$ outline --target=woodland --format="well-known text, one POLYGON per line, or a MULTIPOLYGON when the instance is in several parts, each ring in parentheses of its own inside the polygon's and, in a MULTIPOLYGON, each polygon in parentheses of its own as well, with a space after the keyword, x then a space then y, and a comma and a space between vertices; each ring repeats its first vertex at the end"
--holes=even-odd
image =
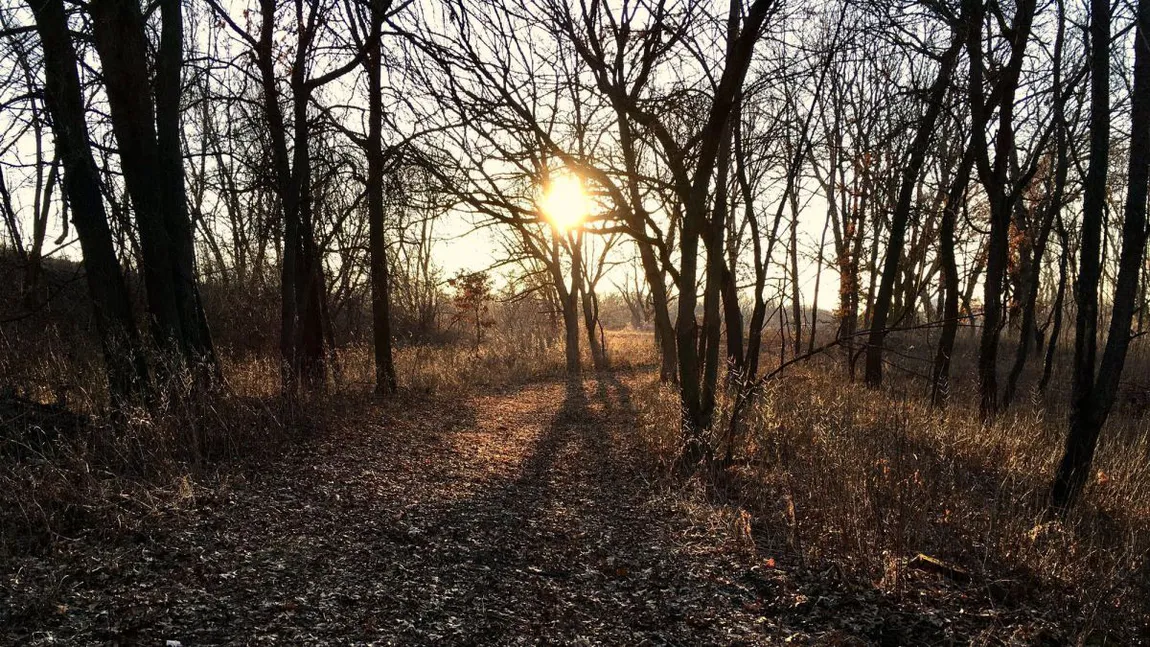
POLYGON ((0 645, 209 645, 1129 645, 1150 644, 1150 265, 1146 254, 1150 181, 1150 0, 4 0, 0 1, 0 578, 0 645))

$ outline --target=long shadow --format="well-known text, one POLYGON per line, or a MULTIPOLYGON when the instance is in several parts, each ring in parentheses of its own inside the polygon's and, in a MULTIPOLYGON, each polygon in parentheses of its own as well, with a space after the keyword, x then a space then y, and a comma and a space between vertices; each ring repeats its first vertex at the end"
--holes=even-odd
POLYGON ((458 502, 440 514, 428 531, 433 540, 443 540, 457 547, 453 556, 452 581, 442 588, 454 592, 439 613, 470 620, 453 639, 462 643, 497 642, 515 635, 554 636, 561 630, 553 625, 564 622, 563 591, 580 573, 568 550, 574 539, 570 534, 584 520, 580 510, 563 506, 562 515, 555 515, 558 498, 573 495, 574 484, 562 472, 575 456, 580 463, 595 465, 605 459, 605 442, 585 442, 598 430, 581 380, 567 380, 559 407, 534 441, 515 478, 458 502), (477 609, 488 607, 492 612, 476 614, 477 609))
MULTIPOLYGON (((603 644, 632 644, 643 641, 667 644, 732 644, 713 618, 730 610, 729 599, 717 594, 709 573, 691 572, 696 565, 674 551, 673 526, 678 522, 651 512, 645 487, 639 483, 613 435, 633 428, 636 415, 629 388, 609 373, 594 376, 593 398, 582 380, 568 380, 563 386, 563 401, 533 442, 518 474, 500 485, 460 501, 438 514, 427 530, 427 542, 411 553, 438 579, 422 580, 428 591, 409 611, 432 627, 459 620, 452 633, 439 637, 446 644, 504 644, 516 638, 563 644, 592 636, 603 644)), ((399 635, 406 641, 421 642, 417 629, 399 635)))

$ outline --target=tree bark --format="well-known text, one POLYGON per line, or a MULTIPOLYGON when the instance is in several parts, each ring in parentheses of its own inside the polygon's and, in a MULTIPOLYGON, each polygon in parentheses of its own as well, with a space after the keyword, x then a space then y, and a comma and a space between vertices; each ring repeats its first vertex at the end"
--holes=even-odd
MULTIPOLYGON (((755 0, 748 10, 738 34, 732 33, 725 65, 713 98, 707 119, 700 131, 701 146, 696 159, 684 211, 680 242, 681 254, 677 332, 681 400, 683 413, 683 440, 682 461, 685 466, 693 465, 710 453, 704 435, 711 425, 714 405, 716 367, 712 366, 705 371, 696 347, 699 330, 696 318, 699 243, 707 228, 707 201, 716 159, 724 134, 729 134, 727 124, 743 84, 762 25, 772 4, 772 0, 755 0)), ((704 316, 717 314, 723 257, 721 244, 716 248, 718 255, 709 265, 704 295, 704 316)), ((704 321, 704 334, 715 338, 715 331, 706 329, 708 325, 718 328, 719 321, 704 321)), ((732 6, 730 24, 735 25, 736 9, 732 6)), ((717 342, 708 352, 718 353, 717 342)))
POLYGON ((98 171, 91 153, 91 146, 84 117, 84 104, 77 68, 77 57, 70 38, 67 18, 62 0, 29 0, 28 4, 35 17, 44 56, 45 97, 56 137, 56 145, 63 169, 63 186, 82 249, 86 280, 101 341, 112 408, 118 409, 134 400, 148 390, 148 375, 142 343, 133 318, 130 297, 115 251, 114 243, 102 201, 98 171))
MULTIPOLYGON (((976 163, 980 179, 988 195, 990 206, 990 230, 988 242, 983 304, 983 327, 980 341, 978 365, 980 400, 980 412, 984 419, 994 418, 998 411, 997 357, 1000 336, 1004 320, 1002 303, 1009 251, 1009 232, 1015 189, 1010 184, 1008 175, 1014 150, 1013 118, 1016 94, 1035 7, 1033 0, 1019 1, 1011 27, 1003 29, 1010 41, 1010 57, 1007 63, 993 75, 996 79, 989 104, 985 101, 983 82, 985 76, 981 28, 972 30, 967 42, 971 69, 968 88, 973 125, 972 144, 977 154, 976 163), (990 161, 990 149, 985 129, 992 106, 998 107, 998 129, 995 140, 994 161, 990 161)), ((972 24, 981 25, 984 12, 982 4, 970 2, 967 10, 972 24)))
POLYGON ((182 64, 182 20, 180 0, 161 1, 161 37, 156 57, 155 104, 146 64, 148 47, 144 18, 134 0, 98 0, 90 5, 95 43, 101 62, 113 128, 119 148, 121 168, 140 234, 140 246, 152 336, 167 361, 196 366, 208 366, 215 372, 217 364, 196 284, 193 232, 187 209, 180 144, 180 75, 182 64))
POLYGON ((1060 239, 1061 251, 1059 265, 1059 276, 1056 294, 1053 307, 1051 330, 1047 342, 1042 376, 1039 382, 1038 387, 1040 393, 1045 393, 1051 377, 1062 326, 1064 303, 1067 284, 1068 265, 1070 256, 1068 236, 1059 219, 1058 230, 1060 239))
POLYGON ((943 102, 950 85, 950 79, 957 64, 965 33, 962 28, 955 27, 951 44, 943 55, 938 74, 930 89, 925 113, 919 123, 910 151, 910 156, 903 170, 898 198, 891 220, 891 226, 881 280, 870 320, 870 328, 865 367, 865 380, 868 387, 875 388, 882 384, 883 346, 887 332, 886 328, 891 308, 895 280, 898 274, 908 224, 913 204, 914 195, 938 118, 943 108, 943 102))
POLYGON ((964 199, 974 160, 973 150, 968 150, 964 154, 948 191, 947 202, 942 216, 939 245, 945 294, 942 316, 943 324, 933 365, 931 399, 932 406, 943 407, 949 392, 950 368, 959 321, 959 278, 955 255, 956 238, 955 234, 958 212, 964 199))
POLYGON ((380 7, 373 3, 371 15, 371 31, 365 63, 367 68, 369 109, 366 153, 368 165, 367 190, 373 335, 376 393, 382 395, 394 394, 398 388, 393 358, 391 334, 389 266, 384 228, 384 159, 382 141, 382 49, 379 41, 384 17, 380 7))
MULTIPOLYGON (((1056 472, 1052 492, 1052 507, 1063 512, 1078 498, 1088 477, 1100 433, 1114 404, 1131 338, 1131 326, 1137 305, 1138 290, 1147 239, 1146 204, 1150 179, 1150 42, 1150 0, 1140 0, 1138 4, 1137 26, 1133 41, 1135 50, 1132 97, 1130 147, 1128 178, 1119 266, 1107 339, 1096 381, 1073 405, 1064 455, 1056 472)), ((1108 4, 1097 13, 1109 13, 1108 4)), ((1108 65, 1109 57, 1102 57, 1108 65)))

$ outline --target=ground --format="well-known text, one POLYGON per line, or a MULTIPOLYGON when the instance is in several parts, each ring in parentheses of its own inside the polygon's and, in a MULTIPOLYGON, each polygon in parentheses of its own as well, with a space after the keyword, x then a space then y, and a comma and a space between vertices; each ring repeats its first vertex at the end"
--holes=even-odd
POLYGON ((49 550, 0 562, 0 644, 25 645, 232 645, 778 645, 1066 645, 1049 610, 1024 604, 1002 605, 979 583, 959 583, 933 573, 907 570, 894 591, 846 574, 841 565, 770 545, 762 526, 703 480, 669 479, 637 441, 640 425, 633 390, 654 378, 623 373, 589 376, 580 381, 551 380, 456 398, 403 396, 380 402, 365 395, 331 396, 324 418, 285 454, 254 466, 226 470, 212 481, 183 481, 180 496, 158 497, 150 513, 125 518, 121 528, 93 528, 74 537, 60 537, 49 550))
POLYGON ((65 538, 51 554, 18 558, 3 568, 0 640, 12 644, 162 644, 171 639, 184 645, 309 644, 761 644, 778 635, 748 601, 755 596, 745 577, 750 557, 730 547, 731 533, 720 524, 706 524, 684 513, 671 494, 647 481, 626 437, 636 426, 626 382, 606 376, 577 383, 549 382, 456 400, 417 399, 353 410, 359 418, 320 435, 257 474, 207 491, 190 485, 180 509, 161 513, 129 532, 65 538))

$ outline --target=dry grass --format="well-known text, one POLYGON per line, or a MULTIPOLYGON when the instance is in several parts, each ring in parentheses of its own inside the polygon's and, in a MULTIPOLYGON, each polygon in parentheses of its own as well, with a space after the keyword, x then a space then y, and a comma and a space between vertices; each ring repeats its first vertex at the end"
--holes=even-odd
MULTIPOLYGON (((1086 496, 1071 518, 1055 523, 1043 519, 1046 492, 1065 431, 1064 376, 1057 375, 1045 400, 1029 395, 991 426, 980 423, 969 369, 960 362, 950 408, 940 412, 927 406, 921 379, 891 370, 885 390, 874 392, 845 381, 841 361, 827 359, 793 367, 746 414, 732 469, 706 484, 708 518, 730 518, 734 545, 806 565, 825 564, 897 601, 921 594, 921 581, 907 567, 907 559, 921 552, 960 566, 974 574, 974 604, 980 614, 1026 608, 1052 617, 1068 638, 1106 637, 1118 645, 1146 637, 1138 633, 1150 617, 1150 434, 1147 421, 1122 408, 1107 428, 1086 496)), ((345 404, 363 403, 374 378, 369 348, 341 349, 332 389, 288 410, 279 397, 278 361, 252 354, 223 360, 227 387, 209 398, 175 397, 151 412, 136 411, 115 428, 99 416, 67 441, 0 461, 0 554, 48 545, 80 531, 129 527, 146 517, 178 509, 184 499, 237 471, 228 464, 257 465, 295 438, 320 431, 345 404)), ((444 396, 511 387, 564 374, 563 348, 549 337, 493 332, 478 351, 468 345, 399 347, 396 358, 402 389, 410 396, 444 396)), ((645 369, 628 380, 641 426, 635 437, 654 470, 670 479, 679 447, 679 405, 676 390, 654 380, 655 350, 648 332, 610 333, 608 344, 615 369, 645 369)), ((50 354, 21 365, 28 387, 23 395, 46 402, 65 400, 69 410, 97 414, 103 391, 84 359, 50 354)), ((1137 376, 1146 363, 1137 355, 1129 373, 1137 376)))
MULTIPOLYGON (((931 410, 919 383, 897 378, 881 392, 846 382, 842 365, 824 361, 797 367, 772 385, 747 415, 733 468, 709 481, 712 503, 750 514, 757 549, 765 555, 786 555, 796 564, 833 564, 842 573, 899 600, 923 595, 907 568, 907 559, 924 552, 973 573, 974 604, 990 615, 1025 608, 1050 617, 1067 637, 1104 640, 1107 645, 1146 639, 1150 611, 1150 421, 1118 415, 1107 428, 1095 464, 1096 472, 1080 506, 1063 522, 1045 519, 1045 498, 1065 433, 1065 410, 1031 399, 1018 405, 992 425, 981 424, 970 385, 954 395, 946 411, 931 410)), ((655 383, 639 391, 644 442, 670 475, 678 450, 678 395, 673 389, 655 383)))
MULTIPOLYGON (((115 422, 100 412, 103 386, 96 382, 78 393, 95 397, 71 397, 67 407, 89 415, 75 416, 57 405, 37 410, 7 406, 4 424, 7 432, 0 443, 0 554, 40 549, 81 532, 114 531, 135 525, 139 520, 179 506, 200 483, 214 482, 227 474, 223 467, 236 460, 255 462, 272 455, 300 426, 301 418, 288 425, 279 402, 224 389, 198 394, 177 383, 158 390, 164 399, 148 409, 125 410, 115 422), (70 422, 57 429, 58 418, 64 418, 70 422)), ((262 381, 244 372, 228 371, 240 383, 258 383, 262 381)))
MULTIPOLYGON (((477 349, 468 344, 402 346, 395 350, 395 361, 401 389, 414 394, 450 395, 524 384, 533 381, 556 378, 565 375, 565 361, 561 341, 540 336, 524 335, 502 335, 496 331, 477 349)), ((627 370, 654 365, 656 358, 656 351, 649 332, 615 331, 608 333, 607 346, 612 370, 627 370)), ((343 350, 340 355, 340 375, 337 381, 341 388, 363 389, 374 384, 374 365, 370 347, 356 347, 343 350)), ((584 367, 592 365, 590 355, 585 343, 581 347, 584 367)))

